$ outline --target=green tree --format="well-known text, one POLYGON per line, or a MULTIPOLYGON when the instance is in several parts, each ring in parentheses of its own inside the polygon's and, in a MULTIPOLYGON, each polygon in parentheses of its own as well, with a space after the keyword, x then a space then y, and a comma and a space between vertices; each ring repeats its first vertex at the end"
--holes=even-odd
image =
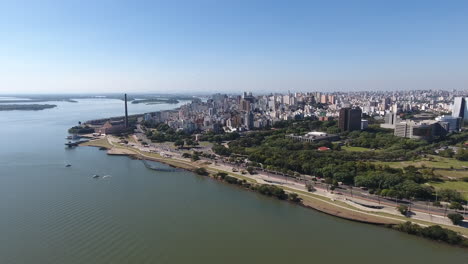
POLYGON ((454 157, 459 160, 464 161, 468 161, 468 149, 461 148, 460 147, 454 157))
POLYGON ((404 205, 399 205, 397 208, 397 209, 402 215, 406 216, 408 212, 408 207, 404 205))
POLYGON ((228 174, 224 172, 218 172, 216 175, 222 179, 224 179, 227 175, 228 177, 228 174))
POLYGON ((441 199, 441 200, 449 202, 454 201, 459 202, 463 201, 463 198, 460 193, 455 190, 449 189, 442 189, 438 191, 438 194, 441 199))
POLYGON ((207 170, 206 169, 202 167, 203 168, 198 168, 194 170, 195 173, 199 175, 206 176, 209 174, 207 170))
POLYGON ((212 148, 213 152, 219 155, 224 156, 229 156, 231 154, 231 150, 222 145, 218 144, 214 144, 212 148))
POLYGON ((297 203, 299 203, 302 199, 297 195, 299 194, 294 193, 290 193, 288 196, 290 201, 297 203))
POLYGON ((194 146, 195 142, 191 139, 187 139, 186 141, 186 145, 189 146, 194 146))
POLYGON ((461 214, 457 213, 450 213, 449 215, 448 213, 448 218, 451 220, 454 225, 458 225, 462 223, 464 219, 464 218, 461 214))
POLYGON ((185 145, 183 144, 185 144, 183 140, 179 139, 175 141, 174 144, 176 147, 181 148, 185 145))
POLYGON ((198 154, 196 153, 195 153, 191 155, 191 159, 192 161, 196 161, 200 160, 200 158, 198 154))
POLYGON ((255 168, 251 166, 247 167, 246 169, 249 173, 250 174, 252 175, 255 174, 255 168))
POLYGON ((462 207, 461 203, 457 202, 453 201, 455 202, 451 202, 449 206, 450 209, 454 209, 463 210, 463 205, 462 207))

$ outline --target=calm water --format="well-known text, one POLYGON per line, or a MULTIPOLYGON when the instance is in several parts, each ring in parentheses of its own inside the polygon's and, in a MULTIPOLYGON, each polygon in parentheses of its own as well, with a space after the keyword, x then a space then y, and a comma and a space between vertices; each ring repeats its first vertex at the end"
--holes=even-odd
MULTIPOLYGON (((342 220, 197 176, 188 172, 155 172, 146 169, 141 162, 124 157, 107 156, 96 148, 82 147, 71 150, 64 148, 66 129, 79 121, 123 114, 121 100, 82 100, 78 103, 58 103, 58 108, 35 112, 0 112, 0 253, 0 263, 61 263, 244 263, 374 263, 468 263, 468 251, 432 242, 382 228, 342 220), (112 175, 104 179, 91 179, 92 174, 112 175), (73 164, 71 168, 63 167, 67 163, 73 164)), ((173 105, 130 105, 130 114, 175 107, 173 105)))

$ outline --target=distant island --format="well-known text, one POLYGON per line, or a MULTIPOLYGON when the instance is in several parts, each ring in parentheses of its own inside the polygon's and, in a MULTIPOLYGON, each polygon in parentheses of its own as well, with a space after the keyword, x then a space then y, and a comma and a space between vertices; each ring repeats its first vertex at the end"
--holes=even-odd
POLYGON ((53 101, 64 102, 77 103, 77 101, 72 99, 62 98, 64 99, 50 98, 46 98, 42 99, 14 99, 10 100, 0 101, 0 104, 5 103, 31 103, 46 102, 53 101))
POLYGON ((53 108, 57 107, 57 105, 47 104, 0 104, 0 111, 11 111, 15 110, 30 111, 35 111, 53 108))

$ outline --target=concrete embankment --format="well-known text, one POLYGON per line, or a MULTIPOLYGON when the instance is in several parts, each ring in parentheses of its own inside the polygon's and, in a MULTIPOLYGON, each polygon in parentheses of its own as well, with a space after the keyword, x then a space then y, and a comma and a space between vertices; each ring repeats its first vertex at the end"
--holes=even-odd
POLYGON ((377 225, 394 225, 400 223, 400 221, 369 215, 364 214, 342 208, 339 208, 335 206, 324 203, 307 201, 303 199, 303 206, 330 215, 344 219, 362 223, 377 225))

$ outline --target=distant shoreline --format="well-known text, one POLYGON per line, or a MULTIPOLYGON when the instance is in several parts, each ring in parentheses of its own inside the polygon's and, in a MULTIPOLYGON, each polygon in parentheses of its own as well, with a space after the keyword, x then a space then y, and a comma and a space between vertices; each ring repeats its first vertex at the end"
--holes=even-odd
POLYGON ((17 110, 24 111, 37 111, 54 108, 58 106, 57 105, 51 104, 1 104, 0 102, 0 111, 13 111, 17 110))

